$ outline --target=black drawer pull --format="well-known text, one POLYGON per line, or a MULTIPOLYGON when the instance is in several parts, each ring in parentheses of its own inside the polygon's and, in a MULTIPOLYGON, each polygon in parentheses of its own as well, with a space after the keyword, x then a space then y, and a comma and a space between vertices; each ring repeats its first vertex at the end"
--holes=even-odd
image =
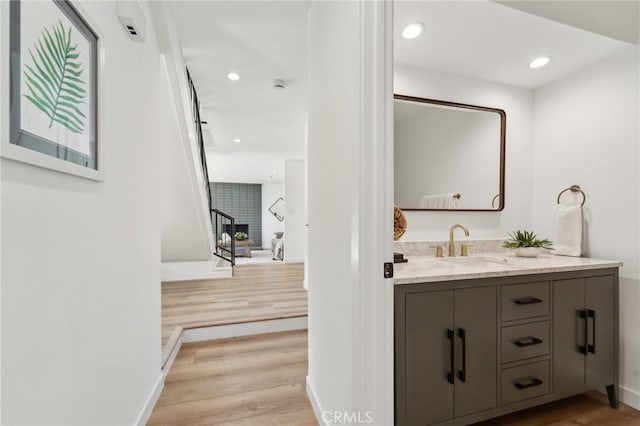
POLYGON ((581 354, 586 355, 588 354, 588 318, 587 311, 585 310, 581 310, 577 311, 578 318, 585 320, 584 321, 584 345, 578 345, 578 349, 581 354))
POLYGON ((455 357, 454 336, 454 331, 451 329, 447 329, 446 334, 448 341, 449 339, 450 346, 449 351, 450 349, 450 356, 449 363, 450 361, 449 370, 446 374, 447 380, 450 384, 454 384, 454 361, 455 357))
POLYGON ((521 298, 513 300, 514 303, 520 305, 536 304, 543 303, 543 300, 539 298, 533 297, 523 297, 525 298, 521 298))
POLYGON ((592 318, 593 321, 592 326, 592 344, 588 344, 588 341, 587 344, 587 349, 589 353, 595 354, 596 352, 596 314, 595 310, 587 309, 587 320, 588 322, 588 318, 592 318))
POLYGON ((465 329, 459 327, 458 331, 458 335, 462 340, 462 369, 458 371, 458 377, 461 382, 466 382, 466 333, 465 329))
POLYGON ((513 345, 514 344, 519 347, 525 347, 539 344, 543 343, 543 340, 535 337, 528 337, 513 341, 513 345))
POLYGON ((536 378, 531 378, 527 380, 529 381, 524 383, 520 382, 515 382, 514 385, 517 389, 521 390, 543 384, 543 380, 536 378))

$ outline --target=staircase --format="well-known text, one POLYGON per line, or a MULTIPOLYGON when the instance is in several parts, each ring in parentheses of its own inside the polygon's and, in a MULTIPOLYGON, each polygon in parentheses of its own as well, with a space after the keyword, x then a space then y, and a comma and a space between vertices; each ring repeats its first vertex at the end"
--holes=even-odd
POLYGON ((208 172, 207 162, 202 129, 202 124, 207 124, 201 121, 200 110, 200 105, 194 84, 187 67, 186 71, 193 113, 196 134, 204 180, 205 189, 208 199, 208 205, 211 217, 215 250, 212 254, 231 263, 231 267, 235 266, 235 240, 232 236, 235 235, 235 219, 231 216, 219 210, 213 208, 210 183, 208 172), (231 231, 229 241, 226 241, 223 237, 225 225, 230 225, 231 231))

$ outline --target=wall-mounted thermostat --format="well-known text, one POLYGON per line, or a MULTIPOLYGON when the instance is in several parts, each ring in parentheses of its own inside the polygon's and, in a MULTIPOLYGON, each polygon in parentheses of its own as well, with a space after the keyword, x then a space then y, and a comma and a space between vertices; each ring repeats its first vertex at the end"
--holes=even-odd
POLYGON ((136 0, 118 0, 116 3, 116 11, 118 18, 131 39, 137 42, 144 42, 145 38, 145 18, 139 5, 136 0))

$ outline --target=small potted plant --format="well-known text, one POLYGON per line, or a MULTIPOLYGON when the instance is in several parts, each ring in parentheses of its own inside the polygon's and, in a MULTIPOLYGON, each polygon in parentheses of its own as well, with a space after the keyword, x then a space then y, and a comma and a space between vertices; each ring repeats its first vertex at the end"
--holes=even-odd
POLYGON ((235 233, 234 236, 237 241, 243 241, 247 239, 248 239, 248 234, 244 232, 240 231, 239 231, 235 233))
POLYGON ((552 249, 553 243, 547 239, 538 239, 537 235, 532 231, 523 231, 517 230, 509 234, 509 239, 504 242, 503 247, 512 249, 516 256, 525 257, 537 257, 545 249, 552 249))

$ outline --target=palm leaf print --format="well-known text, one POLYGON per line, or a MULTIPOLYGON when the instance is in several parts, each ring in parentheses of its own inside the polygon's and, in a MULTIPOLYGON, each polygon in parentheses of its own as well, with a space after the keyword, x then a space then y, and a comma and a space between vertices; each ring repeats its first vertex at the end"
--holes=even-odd
POLYGON ((29 93, 24 96, 50 119, 49 128, 53 126, 54 122, 63 126, 72 132, 83 135, 86 118, 80 107, 86 100, 85 83, 82 79, 83 68, 82 63, 78 61, 79 53, 77 44, 72 45, 71 36, 71 26, 66 29, 60 21, 49 30, 45 28, 34 46, 35 55, 30 48, 29 53, 32 60, 32 65, 25 64, 24 76, 29 93))

